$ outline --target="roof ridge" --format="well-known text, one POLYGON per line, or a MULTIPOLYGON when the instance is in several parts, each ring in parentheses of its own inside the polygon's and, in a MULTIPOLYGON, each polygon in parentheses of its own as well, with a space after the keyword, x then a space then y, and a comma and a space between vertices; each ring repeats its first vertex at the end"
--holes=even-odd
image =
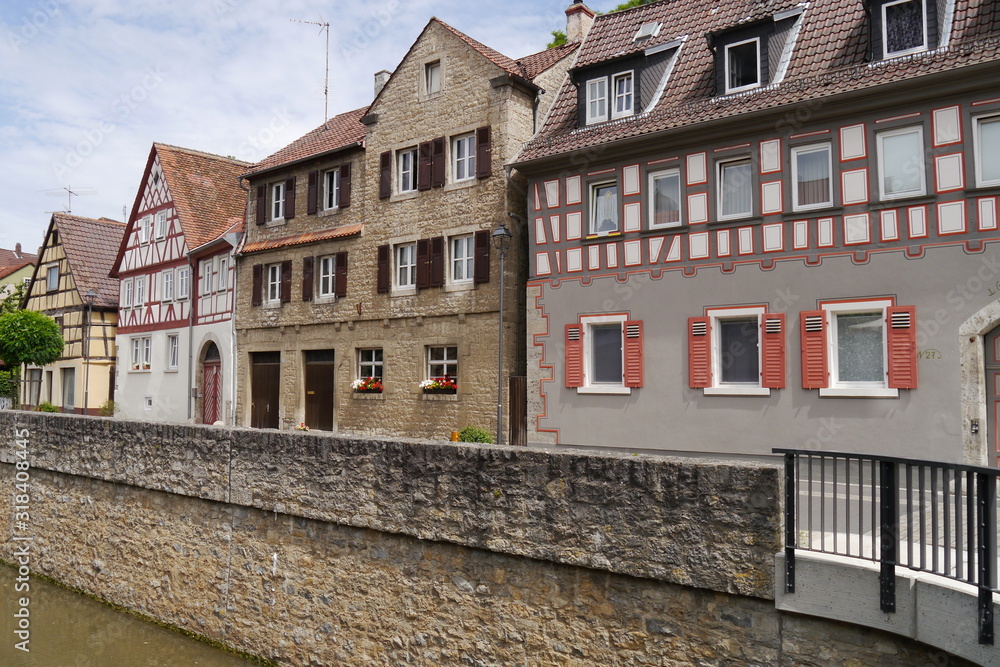
POLYGON ((160 142, 153 142, 154 147, 158 150, 166 148, 166 149, 179 151, 194 155, 246 165, 250 165, 252 163, 229 156, 224 156, 208 152, 160 142))
POLYGON ((482 55, 506 71, 524 77, 524 71, 517 61, 468 35, 440 19, 435 16, 430 19, 430 22, 436 22, 453 33, 482 55), (504 62, 505 59, 509 64, 504 62))

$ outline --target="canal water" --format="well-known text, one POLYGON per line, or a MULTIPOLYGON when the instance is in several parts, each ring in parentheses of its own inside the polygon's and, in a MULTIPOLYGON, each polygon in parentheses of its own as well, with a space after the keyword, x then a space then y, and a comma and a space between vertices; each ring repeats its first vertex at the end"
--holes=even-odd
POLYGON ((27 594, 16 590, 17 571, 0 564, 0 667, 177 667, 182 666, 243 667, 256 664, 204 643, 122 612, 117 611, 85 596, 34 578, 29 580, 30 590, 27 594), (19 650, 16 645, 21 639, 15 634, 20 620, 14 615, 20 613, 19 598, 29 597, 28 616, 30 653, 19 650))

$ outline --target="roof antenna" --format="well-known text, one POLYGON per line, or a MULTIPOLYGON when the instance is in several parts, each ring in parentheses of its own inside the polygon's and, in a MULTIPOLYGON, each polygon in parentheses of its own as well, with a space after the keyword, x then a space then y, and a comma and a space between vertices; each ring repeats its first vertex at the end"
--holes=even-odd
POLYGON ((49 213, 59 212, 63 212, 68 214, 72 214, 72 197, 76 196, 91 195, 95 195, 99 193, 93 188, 89 187, 72 188, 71 186, 66 186, 42 191, 51 196, 62 196, 65 191, 67 198, 67 206, 65 211, 54 211, 49 213))
POLYGON ((329 41, 330 37, 329 22, 321 22, 306 21, 294 19, 290 19, 290 21, 299 23, 315 25, 320 27, 320 33, 326 31, 326 65, 324 83, 324 122, 329 119, 328 110, 328 94, 329 72, 329 41))

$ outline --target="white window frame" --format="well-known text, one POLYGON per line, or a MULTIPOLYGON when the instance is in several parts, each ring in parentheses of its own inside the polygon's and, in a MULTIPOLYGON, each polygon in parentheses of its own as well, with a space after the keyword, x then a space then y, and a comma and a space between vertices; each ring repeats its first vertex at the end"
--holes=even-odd
POLYGON ((925 149, 922 126, 911 126, 902 128, 880 132, 876 135, 878 155, 878 177, 880 200, 886 200, 902 199, 923 196, 927 193, 926 180, 925 157, 925 149), (900 136, 907 134, 917 134, 919 146, 919 158, 915 161, 919 172, 920 187, 916 190, 889 194, 885 193, 884 140, 889 137, 900 136))
POLYGON ((323 210, 335 210, 339 208, 340 185, 340 167, 323 172, 323 210))
POLYGON ((393 249, 393 285, 399 289, 416 289, 417 281, 416 275, 417 263, 417 243, 414 242, 396 244, 393 249), (402 251, 406 248, 410 248, 412 262, 402 263, 401 258, 402 251), (405 266, 412 280, 404 283, 400 279, 400 272, 405 266))
POLYGON ((139 242, 144 245, 148 243, 150 239, 151 223, 151 215, 144 215, 139 222, 139 242))
POLYGON ((586 102, 585 107, 587 124, 607 121, 609 117, 609 113, 610 98, 608 89, 609 83, 608 77, 600 77, 591 79, 586 82, 586 102), (600 105, 601 113, 595 112, 594 105, 600 105), (596 90, 599 86, 603 86, 603 94, 596 90))
POLYGON ((169 370, 177 370, 179 367, 179 334, 168 334, 166 338, 167 340, 167 359, 166 368, 169 370))
POLYGON ((133 303, 133 280, 130 278, 122 281, 122 308, 131 308, 133 303))
POLYGON ((151 340, 152 340, 150 336, 145 336, 140 339, 142 344, 142 361, 144 368, 142 369, 147 371, 151 370, 152 347, 151 340))
POLYGON ((285 181, 278 181, 269 185, 269 208, 270 220, 274 221, 283 220, 285 213, 285 181))
POLYGON ((201 276, 201 289, 200 291, 202 296, 209 296, 213 291, 213 273, 214 263, 212 259, 202 260, 200 264, 201 276))
POLYGON ((888 387, 888 366, 889 362, 887 338, 886 309, 895 305, 893 298, 857 301, 820 302, 820 309, 824 311, 826 321, 829 379, 829 387, 819 389, 819 396, 840 397, 898 398, 898 389, 888 387), (848 382, 839 380, 839 352, 837 344, 837 314, 845 314, 881 311, 883 323, 882 328, 883 382, 848 382))
POLYGON ((474 132, 453 137, 451 142, 452 158, 452 172, 453 182, 462 182, 471 180, 476 177, 476 140, 474 132))
POLYGON ((282 276, 281 267, 281 263, 266 264, 265 271, 265 277, 264 294, 263 302, 273 304, 281 302, 281 282, 282 276))
MULTIPOLYGON (((986 151, 990 151, 990 147, 983 146, 981 131, 983 124, 996 124, 1000 127, 1000 115, 995 114, 993 115, 979 116, 974 119, 974 131, 973 136, 975 155, 975 171, 976 183, 978 187, 987 187, 1000 185, 1000 173, 996 179, 987 180, 983 177, 982 158, 986 151)), ((1000 152, 1000 144, 992 148, 995 152, 1000 152)))
POLYGON ((928 42, 929 38, 928 31, 927 10, 926 3, 922 0, 892 0, 894 1, 884 3, 881 7, 881 26, 883 53, 883 57, 887 59, 894 58, 916 53, 920 53, 928 50, 929 46, 928 42), (915 2, 919 3, 921 10, 922 43, 921 45, 900 51, 888 52, 888 42, 887 9, 892 6, 904 4, 909 2, 915 2))
POLYGON ((426 95, 431 96, 439 94, 443 86, 443 71, 441 65, 441 60, 426 63, 424 67, 425 85, 426 95), (437 74, 436 78, 433 74, 437 74))
POLYGON ((467 284, 474 282, 475 260, 475 238, 472 234, 449 237, 449 282, 456 284, 467 284), (457 273, 464 273, 463 277, 457 277, 457 273))
POLYGON ((189 297, 190 282, 189 279, 189 267, 185 266, 177 268, 176 285, 176 296, 177 300, 183 300, 189 297))
POLYGON ((433 345, 426 347, 426 365, 425 370, 427 374, 426 379, 440 378, 446 376, 457 382, 459 369, 459 354, 457 345, 433 345), (431 351, 437 349, 444 349, 444 359, 440 360, 431 360, 431 351), (444 366, 446 372, 442 374, 432 374, 431 367, 435 365, 444 366), (455 371, 453 374, 446 371, 450 367, 454 367, 455 371), (454 358, 449 357, 449 350, 454 350, 454 358))
POLYGON ((167 302, 174 300, 174 270, 166 270, 161 274, 162 290, 162 301, 167 302))
POLYGON ((137 276, 135 279, 135 283, 134 304, 136 308, 140 308, 145 305, 146 293, 145 294, 146 286, 146 280, 145 276, 137 276))
POLYGON ((358 361, 357 374, 357 379, 365 379, 369 377, 376 377, 384 380, 384 364, 385 356, 383 348, 379 347, 377 348, 359 348, 357 357, 358 361), (376 376, 374 372, 366 374, 362 370, 367 367, 373 371, 377 368, 379 372, 376 376), (375 360, 375 352, 382 352, 382 360, 375 360), (370 359, 364 359, 366 353, 370 353, 370 359))
POLYGON ((59 265, 51 266, 46 268, 46 292, 53 292, 59 290, 59 265))
POLYGON ((596 182, 589 185, 590 200, 589 204, 588 236, 604 236, 621 233, 622 226, 621 213, 621 190, 620 183, 616 180, 596 182), (613 230, 599 231, 597 222, 598 190, 612 185, 616 188, 615 197, 615 218, 616 228, 613 230))
POLYGON ((228 289, 229 281, 229 257, 220 257, 218 261, 219 266, 216 290, 221 292, 228 289))
POLYGON ((635 83, 634 70, 614 74, 611 78, 611 88, 609 97, 611 102, 610 110, 612 119, 631 116, 635 114, 635 83), (627 79, 629 82, 629 89, 627 94, 619 95, 618 88, 618 82, 627 79), (620 98, 627 99, 627 109, 618 112, 618 103, 620 98))
POLYGON ((760 37, 754 37, 749 39, 744 40, 725 45, 724 54, 724 60, 725 92, 729 94, 741 92, 758 88, 762 86, 761 57, 760 37), (730 87, 730 50, 736 47, 744 45, 750 43, 755 43, 756 49, 756 83, 748 84, 742 86, 730 87))
POLYGON ((649 229, 658 229, 676 227, 684 225, 682 191, 683 187, 679 168, 674 168, 650 172, 648 175, 648 184, 649 200, 647 204, 649 213, 648 222, 649 229), (656 224, 655 188, 655 184, 658 179, 671 177, 676 178, 677 187, 678 221, 656 224))
POLYGON ((710 318, 711 340, 711 350, 712 386, 703 388, 703 395, 770 396, 770 389, 762 386, 760 374, 763 370, 762 343, 760 336, 761 319, 766 312, 766 306, 748 306, 743 307, 707 309, 706 316, 710 318), (722 371, 727 351, 722 348, 722 320, 745 319, 756 316, 756 325, 758 333, 758 379, 756 383, 735 383, 722 381, 722 371))
POLYGON ((317 274, 318 280, 318 295, 322 298, 332 298, 336 296, 336 255, 327 255, 319 257, 317 274))
POLYGON ((140 337, 132 337, 130 340, 130 362, 129 369, 134 372, 141 370, 141 352, 140 337))
POLYGON ((624 323, 629 317, 624 314, 608 315, 582 316, 580 320, 584 341, 584 384, 576 389, 578 394, 606 394, 627 395, 631 394, 631 388, 625 386, 624 377, 625 360, 624 355, 624 323), (619 325, 620 330, 622 354, 621 365, 623 375, 619 382, 594 382, 594 365, 593 342, 595 338, 593 334, 593 327, 604 327, 615 324, 619 325))
POLYGON ((398 177, 397 184, 399 193, 404 193, 415 192, 417 188, 418 162, 418 153, 417 149, 411 147, 397 152, 397 165, 398 177), (406 168, 405 164, 407 155, 410 159, 409 168, 406 168), (405 182, 409 180, 408 184, 405 182))
POLYGON ((155 239, 161 239, 165 238, 166 234, 167 210, 163 210, 156 213, 155 239))
POLYGON ((796 146, 791 148, 792 178, 791 188, 792 193, 793 211, 804 211, 831 207, 833 203, 833 183, 832 150, 831 144, 827 143, 796 146), (825 151, 827 155, 827 173, 829 197, 827 201, 804 205, 799 203, 798 174, 798 167, 797 156, 805 154, 820 152, 825 151))
POLYGON ((716 163, 718 220, 726 220, 747 218, 753 216, 754 206, 754 183, 753 164, 752 159, 748 156, 741 156, 730 159, 721 160, 716 163), (725 179, 724 180, 725 167, 736 164, 737 163, 745 163, 749 168, 750 178, 747 186, 749 190, 749 210, 745 212, 742 211, 728 214, 723 214, 724 209, 725 179))

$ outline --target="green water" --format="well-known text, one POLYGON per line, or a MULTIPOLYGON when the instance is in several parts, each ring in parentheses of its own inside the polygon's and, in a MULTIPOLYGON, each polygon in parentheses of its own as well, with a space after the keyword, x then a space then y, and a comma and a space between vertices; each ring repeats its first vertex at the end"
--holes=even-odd
POLYGON ((26 593, 15 590, 17 572, 0 564, 0 614, 0 667, 168 667, 207 666, 236 667, 254 664, 209 645, 108 607, 87 597, 34 578, 29 581, 30 591, 26 593), (20 620, 14 616, 20 609, 19 598, 29 597, 28 616, 30 637, 26 653, 15 646, 23 640, 15 635, 20 620))

